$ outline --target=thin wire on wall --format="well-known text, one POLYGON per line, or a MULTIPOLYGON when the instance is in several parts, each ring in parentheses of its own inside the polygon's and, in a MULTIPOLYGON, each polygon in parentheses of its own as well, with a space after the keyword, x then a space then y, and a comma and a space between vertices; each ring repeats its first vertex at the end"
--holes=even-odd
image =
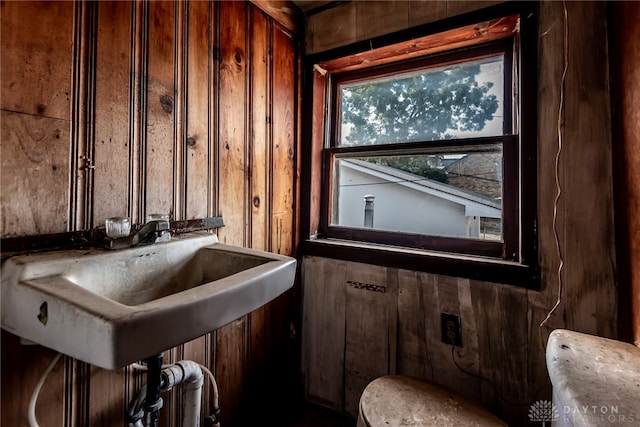
POLYGON ((551 318, 561 303, 563 295, 563 284, 562 273, 564 262, 557 225, 558 207, 560 198, 562 194, 562 189, 560 181, 560 158, 563 148, 563 135, 564 103, 565 105, 564 95, 565 83, 569 60, 568 19, 567 9, 565 0, 563 0, 564 37, 564 67, 562 75, 560 93, 560 98, 557 123, 557 132, 558 140, 557 151, 555 161, 555 172, 556 194, 553 206, 553 221, 552 221, 554 236, 559 263, 557 271, 558 294, 557 299, 555 304, 548 313, 545 319, 540 324, 539 331, 540 342, 542 347, 546 352, 546 343, 544 337, 544 328, 551 318))
MULTIPOLYGON (((565 103, 564 92, 569 59, 568 20, 568 15, 566 5, 566 0, 563 0, 563 12, 564 36, 563 34, 564 51, 563 55, 564 65, 561 81, 559 107, 557 121, 557 150, 555 158, 555 174, 556 194, 553 206, 553 219, 552 224, 556 248, 559 261, 557 272, 558 295, 555 305, 551 308, 546 317, 539 325, 539 335, 542 348, 546 352, 546 344, 544 338, 544 328, 551 318, 561 303, 563 295, 563 286, 562 273, 564 261, 560 239, 557 227, 558 208, 560 199, 562 195, 562 187, 560 181, 560 159, 563 149, 563 140, 564 128, 563 124, 565 103)), ((468 371, 458 364, 455 358, 455 346, 452 340, 451 345, 451 356, 454 363, 459 370, 468 375, 479 379, 488 383, 500 399, 513 406, 519 406, 530 405, 540 392, 548 384, 544 383, 535 392, 530 401, 513 401, 504 397, 498 390, 494 383, 490 379, 468 371)))

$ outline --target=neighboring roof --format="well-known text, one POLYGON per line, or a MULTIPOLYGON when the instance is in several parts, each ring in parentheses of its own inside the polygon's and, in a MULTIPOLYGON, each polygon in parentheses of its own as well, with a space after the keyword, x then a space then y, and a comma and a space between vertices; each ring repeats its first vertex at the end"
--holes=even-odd
POLYGON ((360 172, 368 174, 381 180, 380 184, 393 183, 419 191, 424 193, 460 204, 465 206, 468 215, 472 215, 495 218, 501 218, 501 203, 490 197, 421 176, 410 173, 388 166, 380 165, 356 159, 342 159, 342 165, 349 167, 360 172))

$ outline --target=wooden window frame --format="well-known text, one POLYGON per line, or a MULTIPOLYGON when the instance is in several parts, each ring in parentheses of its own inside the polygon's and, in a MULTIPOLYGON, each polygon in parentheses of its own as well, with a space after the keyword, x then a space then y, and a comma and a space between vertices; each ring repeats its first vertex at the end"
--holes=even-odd
MULTIPOLYGON (((301 235, 312 237, 302 245, 303 255, 317 255, 470 278, 486 281, 511 284, 536 289, 540 287, 537 247, 537 171, 536 102, 537 58, 535 35, 537 30, 537 5, 527 2, 510 2, 398 33, 307 57, 305 63, 305 92, 313 101, 313 107, 306 114, 305 139, 311 142, 303 155, 312 177, 302 181, 309 192, 303 191, 303 217, 301 235), (335 105, 337 84, 331 80, 339 80, 344 76, 365 78, 381 71, 392 72, 399 60, 412 65, 418 61, 458 61, 472 51, 480 56, 483 49, 512 52, 519 83, 514 86, 517 96, 505 93, 504 111, 513 112, 514 127, 511 119, 505 119, 502 136, 454 140, 456 145, 501 144, 503 148, 503 242, 490 242, 472 239, 421 235, 337 226, 330 224, 331 170, 335 156, 348 156, 366 152, 383 154, 407 149, 417 151, 443 146, 442 141, 398 144, 370 147, 336 147, 337 132, 330 124, 336 121, 337 109, 335 105), (509 25, 513 25, 516 18, 520 29, 517 37, 505 33, 509 25), (513 99, 520 102, 517 106, 507 105, 513 99)), ((505 69, 511 69, 511 55, 505 56, 505 69)), ((511 81, 505 81, 505 87, 512 87, 511 81)), ((513 75, 505 72, 506 80, 513 75)))

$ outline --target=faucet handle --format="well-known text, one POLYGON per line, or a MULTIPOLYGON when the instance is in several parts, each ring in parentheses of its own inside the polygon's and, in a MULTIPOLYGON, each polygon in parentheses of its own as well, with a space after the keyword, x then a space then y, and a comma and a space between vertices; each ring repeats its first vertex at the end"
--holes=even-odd
POLYGON ((160 232, 161 231, 171 230, 170 229, 170 223, 168 219, 164 220, 165 219, 161 220, 153 220, 157 223, 156 230, 160 232))
POLYGON ((145 219, 145 223, 148 223, 152 221, 166 221, 168 222, 170 218, 168 214, 153 213, 151 214, 147 214, 145 219))

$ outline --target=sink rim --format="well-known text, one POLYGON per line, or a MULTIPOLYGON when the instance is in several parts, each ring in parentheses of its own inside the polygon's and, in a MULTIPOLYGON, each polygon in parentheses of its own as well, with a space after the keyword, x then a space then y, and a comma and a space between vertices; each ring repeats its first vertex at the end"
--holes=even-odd
POLYGON ((108 369, 115 369, 178 345, 212 331, 271 301, 293 285, 297 261, 291 257, 248 248, 243 248, 219 243, 214 234, 188 233, 193 234, 166 243, 117 251, 60 251, 20 256, 7 259, 2 266, 2 327, 12 333, 84 361, 108 369), (66 255, 77 261, 86 256, 124 256, 123 251, 128 251, 131 256, 142 253, 151 253, 175 242, 179 245, 192 243, 195 248, 189 256, 193 256, 199 250, 224 251, 268 259, 264 263, 222 278, 136 305, 127 305, 74 283, 62 274, 43 275, 26 278, 15 278, 15 274, 24 275, 30 264, 54 261, 71 262, 60 258, 66 255), (66 337, 60 329, 71 324, 69 319, 58 319, 49 326, 39 327, 32 318, 26 319, 32 324, 20 327, 20 307, 6 307, 14 298, 22 298, 31 311, 36 302, 45 299, 50 307, 60 308, 60 312, 78 317, 77 332, 85 335, 87 340, 104 348, 101 355, 81 348, 71 330, 66 337), (228 307, 234 298, 242 298, 240 311, 251 308, 239 316, 233 316, 234 309, 228 307), (144 341, 141 350, 125 348, 127 343, 144 341), (181 331, 175 329, 176 316, 183 316, 181 331), (163 328, 171 328, 171 338, 157 332, 163 328), (206 314, 216 319, 207 323, 206 314), (26 294, 32 300, 26 301, 26 294))

